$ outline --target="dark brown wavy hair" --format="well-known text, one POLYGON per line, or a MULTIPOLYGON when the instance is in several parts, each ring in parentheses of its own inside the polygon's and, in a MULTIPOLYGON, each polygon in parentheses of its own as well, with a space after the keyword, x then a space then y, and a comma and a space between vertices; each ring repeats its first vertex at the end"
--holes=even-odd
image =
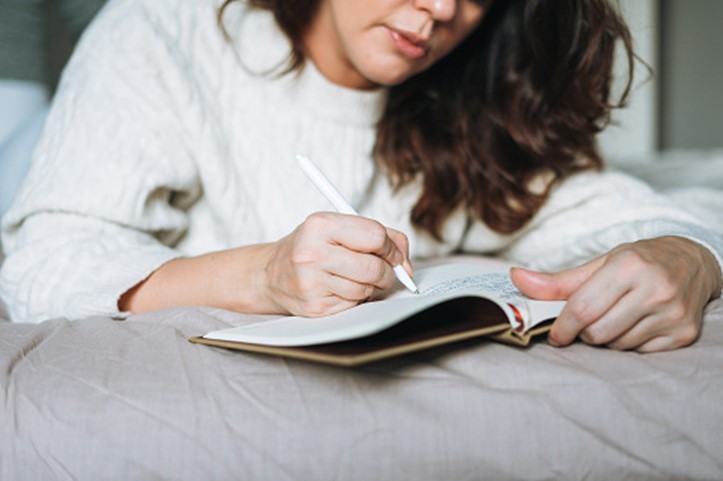
MULTIPOLYGON (((608 0, 498 0, 490 2, 482 23, 458 48, 427 70, 390 89, 385 110, 378 123, 374 156, 397 188, 421 176, 423 190, 411 213, 412 223, 439 239, 445 219, 461 205, 493 230, 509 234, 521 228, 542 206, 555 184, 571 174, 588 169, 601 169, 603 164, 595 136, 609 124, 611 110, 624 105, 630 91, 635 58, 630 33, 615 4, 608 0), (628 74, 621 97, 611 101, 612 70, 615 48, 620 43, 627 60, 628 74)), ((252 6, 272 11, 280 27, 290 40, 292 48, 286 72, 302 69, 305 59, 302 38, 317 11, 320 0, 245 0, 252 6)), ((219 13, 219 22, 225 8, 235 0, 226 0, 219 13)))

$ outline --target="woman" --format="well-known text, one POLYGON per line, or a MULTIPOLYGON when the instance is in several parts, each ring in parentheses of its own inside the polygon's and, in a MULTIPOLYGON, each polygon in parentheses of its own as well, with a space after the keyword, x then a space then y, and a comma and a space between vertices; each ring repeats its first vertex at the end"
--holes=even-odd
POLYGON ((3 225, 8 258, 2 269, 2 292, 16 320, 41 320, 49 316, 123 315, 177 305, 207 305, 245 312, 323 315, 346 309, 395 283, 392 265, 402 264, 411 272, 410 258, 462 252, 495 253, 521 264, 547 270, 589 263, 550 275, 517 268, 512 279, 528 296, 570 300, 549 334, 551 344, 566 345, 578 336, 588 343, 645 351, 672 349, 691 343, 698 335, 704 304, 720 294, 722 243, 699 223, 630 178, 590 171, 601 166, 594 139, 609 115, 610 72, 615 41, 622 40, 631 56, 628 32, 613 8, 604 0, 514 0, 489 3, 470 0, 337 0, 225 2, 219 13, 211 0, 117 0, 109 5, 87 35, 67 71, 27 184, 3 225), (294 165, 297 152, 310 156, 323 168, 363 217, 321 212, 330 208, 294 165))

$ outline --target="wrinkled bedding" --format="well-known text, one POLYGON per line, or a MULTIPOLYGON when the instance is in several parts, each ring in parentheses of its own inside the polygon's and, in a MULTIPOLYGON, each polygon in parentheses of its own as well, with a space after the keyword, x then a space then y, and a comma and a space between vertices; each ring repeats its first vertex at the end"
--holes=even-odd
POLYGON ((0 472, 2 480, 76 479, 301 480, 644 479, 721 479, 723 467, 723 301, 708 306, 702 338, 691 347, 674 352, 642 355, 577 345, 558 350, 540 342, 525 350, 478 339, 353 369, 346 369, 231 351, 188 343, 187 337, 259 319, 218 310, 186 308, 136 316, 124 321, 94 318, 73 322, 57 318, 35 326, 0 322, 0 472))
MULTIPOLYGON (((34 326, 0 321, 0 480, 253 480, 467 480, 490 479, 559 480, 723 479, 723 300, 708 305, 701 337, 693 346, 673 352, 642 355, 575 344, 560 350, 539 342, 524 350, 479 339, 352 369, 346 369, 190 344, 186 338, 260 319, 213 309, 183 308, 136 316, 122 322, 100 317, 74 321, 56 318, 34 326)), ((674 194, 721 220, 717 225, 723 233, 722 199, 712 204, 710 191, 700 198, 695 180, 674 194)), ((680 179, 683 171, 714 179, 711 169, 678 169, 686 164, 670 162, 669 177, 680 179)), ((723 191, 723 173, 711 186, 723 191)), ((0 320, 7 317, 0 305, 0 320)))

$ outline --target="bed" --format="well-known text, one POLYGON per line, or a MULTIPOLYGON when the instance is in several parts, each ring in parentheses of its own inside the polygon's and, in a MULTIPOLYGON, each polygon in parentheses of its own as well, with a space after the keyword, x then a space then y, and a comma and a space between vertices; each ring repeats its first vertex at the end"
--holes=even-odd
POLYGON ((642 355, 590 347, 579 343, 559 350, 540 342, 525 350, 483 340, 470 341, 351 369, 231 351, 188 343, 187 338, 211 330, 246 323, 257 318, 211 309, 182 308, 131 317, 127 321, 93 318, 72 322, 58 318, 36 325, 0 323, 0 478, 6 480, 87 480, 120 479, 228 480, 232 479, 315 480, 631 479, 722 479, 723 463, 723 302, 717 300, 707 309, 702 337, 694 346, 674 352, 642 355))
POLYGON ((261 318, 214 309, 181 308, 134 316, 122 322, 99 316, 72 322, 58 317, 36 325, 8 323, 0 305, 0 456, 1 480, 251 480, 466 480, 489 479, 562 480, 723 479, 723 300, 708 305, 701 337, 693 346, 672 352, 643 355, 591 347, 580 343, 559 350, 539 341, 525 350, 485 340, 472 340, 354 368, 342 368, 192 344, 186 339, 213 330, 254 322, 261 318))

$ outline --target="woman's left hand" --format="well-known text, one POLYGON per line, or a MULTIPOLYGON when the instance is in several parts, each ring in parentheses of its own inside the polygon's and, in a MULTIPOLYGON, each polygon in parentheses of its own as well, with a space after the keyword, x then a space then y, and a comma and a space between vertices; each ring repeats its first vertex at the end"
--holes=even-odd
POLYGON ((620 245, 606 254, 576 268, 549 274, 514 267, 511 272, 512 282, 525 294, 534 299, 567 300, 567 304, 552 326, 548 339, 549 343, 556 346, 568 345, 578 337, 588 344, 605 345, 613 349, 649 352, 676 349, 693 343, 700 333, 704 307, 712 299, 719 296, 721 288, 721 272, 715 257, 700 244, 681 237, 667 236, 620 245))

